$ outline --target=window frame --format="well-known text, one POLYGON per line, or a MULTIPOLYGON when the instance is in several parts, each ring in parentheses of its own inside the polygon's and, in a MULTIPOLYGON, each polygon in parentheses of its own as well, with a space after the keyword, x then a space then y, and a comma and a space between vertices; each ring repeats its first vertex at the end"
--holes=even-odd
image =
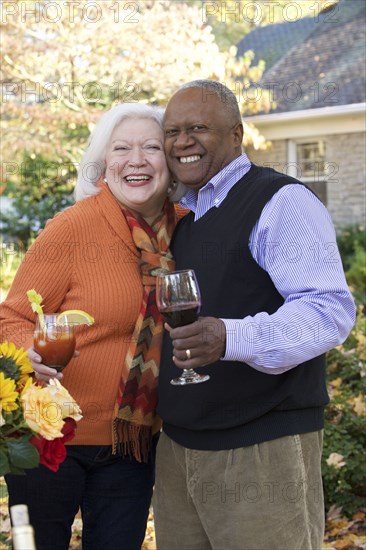
POLYGON ((327 205, 328 199, 328 188, 327 184, 329 177, 327 170, 326 143, 326 139, 322 136, 310 136, 305 138, 291 139, 287 140, 287 161, 288 161, 286 173, 291 176, 294 177, 310 187, 319 197, 325 205, 327 205), (302 172, 302 168, 299 163, 298 150, 298 146, 304 144, 313 143, 316 142, 323 142, 324 150, 324 175, 304 176, 300 173, 299 169, 300 166, 302 172), (323 184, 323 188, 317 189, 317 186, 323 184))

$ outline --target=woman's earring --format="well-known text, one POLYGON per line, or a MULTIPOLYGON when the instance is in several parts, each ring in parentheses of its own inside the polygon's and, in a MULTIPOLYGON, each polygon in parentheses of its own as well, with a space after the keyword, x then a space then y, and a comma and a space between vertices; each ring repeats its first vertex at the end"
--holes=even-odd
POLYGON ((103 180, 107 185, 108 183, 108 182, 105 176, 103 179, 103 180))

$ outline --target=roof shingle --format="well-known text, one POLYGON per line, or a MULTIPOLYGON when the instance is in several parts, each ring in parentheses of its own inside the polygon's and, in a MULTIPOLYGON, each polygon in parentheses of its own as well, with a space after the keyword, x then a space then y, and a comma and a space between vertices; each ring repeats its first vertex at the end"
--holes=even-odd
POLYGON ((266 61, 266 70, 260 83, 265 88, 272 89, 276 107, 270 112, 283 112, 357 103, 366 101, 365 61, 366 57, 365 38, 365 24, 366 4, 365 0, 341 0, 334 10, 319 14, 319 18, 311 17, 304 18, 294 22, 287 22, 256 29, 247 35, 238 46, 238 55, 251 48, 256 54, 254 62, 261 58, 266 61))

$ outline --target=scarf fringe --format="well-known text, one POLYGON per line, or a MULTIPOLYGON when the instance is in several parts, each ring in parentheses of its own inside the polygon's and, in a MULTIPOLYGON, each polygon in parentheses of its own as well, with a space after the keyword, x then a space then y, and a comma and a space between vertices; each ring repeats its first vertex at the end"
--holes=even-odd
POLYGON ((130 422, 116 417, 113 422, 113 434, 112 453, 135 458, 139 462, 147 463, 149 458, 151 448, 152 436, 152 427, 133 424, 130 422))

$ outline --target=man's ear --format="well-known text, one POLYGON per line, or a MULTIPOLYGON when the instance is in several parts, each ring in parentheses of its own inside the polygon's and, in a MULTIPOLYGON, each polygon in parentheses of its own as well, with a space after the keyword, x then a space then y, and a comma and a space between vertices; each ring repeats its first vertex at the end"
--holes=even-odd
POLYGON ((242 123, 238 122, 232 129, 232 133, 235 147, 241 147, 242 145, 243 138, 244 132, 242 123))

